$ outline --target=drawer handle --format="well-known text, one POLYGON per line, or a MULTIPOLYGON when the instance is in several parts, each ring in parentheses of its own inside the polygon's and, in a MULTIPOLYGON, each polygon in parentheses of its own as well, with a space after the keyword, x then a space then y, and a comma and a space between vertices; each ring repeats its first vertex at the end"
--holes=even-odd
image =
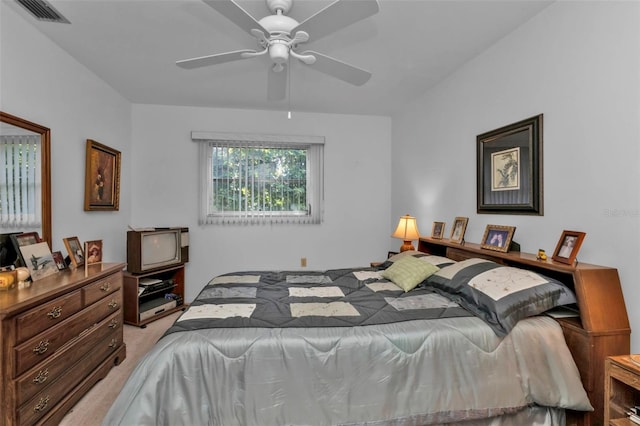
POLYGON ((44 354, 47 350, 48 348, 49 342, 47 339, 40 341, 36 347, 33 350, 34 353, 40 355, 44 354))
POLYGON ((48 396, 44 398, 41 398, 34 408, 34 412, 40 412, 44 410, 47 407, 50 397, 48 396))
POLYGON ((45 371, 40 370, 38 374, 32 379, 33 383, 37 384, 41 384, 45 382, 47 380, 48 376, 48 369, 43 370, 45 371))
POLYGON ((100 290, 104 292, 108 292, 110 289, 110 284, 109 282, 105 282, 107 283, 103 283, 100 287, 100 290))
POLYGON ((112 319, 109 324, 108 327, 114 329, 118 326, 118 321, 116 319, 112 319))
POLYGON ((60 317, 62 313, 62 307, 60 306, 56 307, 55 307, 46 315, 51 319, 56 319, 60 317))
POLYGON ((112 299, 108 305, 108 307, 113 309, 118 307, 118 304, 116 300, 114 299, 112 299))
POLYGON ((110 342, 108 346, 109 348, 113 348, 117 346, 118 344, 118 340, 114 338, 110 341, 110 342))

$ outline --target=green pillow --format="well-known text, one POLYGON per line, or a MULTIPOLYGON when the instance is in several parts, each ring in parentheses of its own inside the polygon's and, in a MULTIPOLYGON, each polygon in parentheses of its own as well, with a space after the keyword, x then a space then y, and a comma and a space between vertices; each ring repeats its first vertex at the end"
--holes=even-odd
POLYGON ((439 270, 437 266, 411 256, 406 256, 394 262, 390 267, 383 271, 381 276, 391 281, 406 292, 410 291, 427 278, 439 270))

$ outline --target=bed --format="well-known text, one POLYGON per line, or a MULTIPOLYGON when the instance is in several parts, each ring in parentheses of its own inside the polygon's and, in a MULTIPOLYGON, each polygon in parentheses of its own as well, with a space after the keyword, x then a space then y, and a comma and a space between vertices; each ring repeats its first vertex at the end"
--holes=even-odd
POLYGON ((451 423, 477 425, 566 424, 567 418, 588 419, 599 407, 585 378, 567 341, 566 325, 542 313, 556 306, 579 306, 584 292, 538 271, 508 264, 503 259, 463 250, 466 255, 450 251, 440 242, 421 241, 420 252, 406 253, 375 268, 353 268, 322 271, 251 271, 227 274, 212 279, 189 307, 136 367, 103 421, 104 425, 205 425, 422 425, 451 423), (503 288, 506 279, 519 289, 492 299, 481 296, 503 288))

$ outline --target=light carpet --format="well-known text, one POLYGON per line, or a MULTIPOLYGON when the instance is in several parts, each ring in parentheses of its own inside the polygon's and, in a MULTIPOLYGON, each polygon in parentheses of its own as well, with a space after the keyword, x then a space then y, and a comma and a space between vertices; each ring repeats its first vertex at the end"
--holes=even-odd
POLYGON ((113 367, 105 378, 97 383, 67 414, 60 423, 61 426, 76 426, 80 425, 87 426, 100 425, 110 407, 129 376, 139 361, 155 344, 162 335, 172 324, 182 312, 180 311, 149 323, 145 329, 129 325, 124 325, 123 336, 126 347, 126 358, 120 365, 113 367))

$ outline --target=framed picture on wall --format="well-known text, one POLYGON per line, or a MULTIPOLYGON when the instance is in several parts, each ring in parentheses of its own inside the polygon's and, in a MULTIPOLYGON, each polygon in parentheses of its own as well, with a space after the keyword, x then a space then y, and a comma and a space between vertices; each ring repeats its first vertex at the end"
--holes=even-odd
POLYGON ((565 230, 561 235, 554 252, 552 259, 555 261, 567 264, 573 265, 576 261, 577 254, 587 233, 576 231, 571 231, 565 230))
POLYGON ((543 215, 543 196, 542 133, 543 115, 541 114, 479 135, 476 139, 477 153, 477 212, 491 214, 516 214, 543 215))
POLYGON ((121 152, 100 143, 89 139, 86 143, 85 186, 84 211, 90 211, 119 210, 120 173, 121 163, 121 152))

